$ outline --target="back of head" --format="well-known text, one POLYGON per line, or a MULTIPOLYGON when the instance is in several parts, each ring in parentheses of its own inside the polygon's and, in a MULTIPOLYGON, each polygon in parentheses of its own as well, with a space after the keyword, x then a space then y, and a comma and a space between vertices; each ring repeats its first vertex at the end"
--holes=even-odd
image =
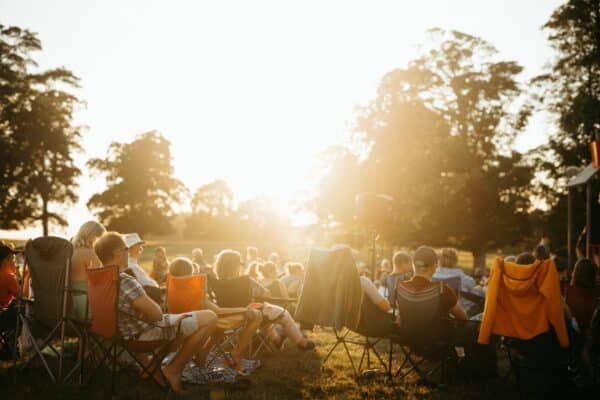
POLYGON ((413 255, 413 267, 415 273, 424 273, 432 271, 436 267, 438 259, 437 255, 433 248, 426 246, 420 246, 413 255))
POLYGON ((575 286, 583 288, 595 288, 595 283, 597 271, 597 267, 595 265, 591 260, 587 259, 580 259, 575 265, 573 273, 572 282, 575 286))
POLYGON ((400 270, 404 272, 412 272, 412 259, 410 255, 406 252, 402 251, 397 251, 393 257, 393 266, 395 270, 400 270))
POLYGON ((293 262, 288 262, 285 267, 288 273, 288 275, 293 275, 298 276, 302 275, 304 271, 304 267, 301 263, 293 262))
POLYGON ((123 236, 117 232, 105 232, 94 244, 94 251, 104 266, 109 265, 114 259, 116 251, 123 248, 126 248, 126 245, 123 236))
POLYGON ((184 257, 178 257, 171 262, 169 266, 169 274, 175 277, 179 277, 192 275, 194 271, 193 263, 188 259, 184 257))
POLYGON ((516 263, 517 257, 513 255, 509 255, 504 258, 504 260, 505 262, 516 263))
POLYGON ((216 264, 216 271, 219 279, 228 279, 236 277, 239 275, 239 270, 241 266, 241 256, 239 252, 232 250, 228 249, 222 251, 217 255, 216 264))
POLYGON ((543 244, 538 244, 534 250, 534 255, 535 259, 540 260, 546 260, 550 258, 550 252, 548 247, 543 244))
POLYGON ((274 263, 270 262, 265 262, 267 263, 264 263, 259 266, 259 270, 261 274, 263 277, 272 278, 277 278, 277 271, 276 266, 274 263))
POLYGON ((202 260, 204 259, 203 250, 199 248, 194 248, 192 251, 192 256, 194 259, 195 260, 202 260))
POLYGON ((246 248, 246 255, 248 259, 252 259, 253 260, 258 258, 258 249, 255 247, 250 247, 252 246, 246 248))
POLYGON ((269 256, 268 260, 271 262, 275 264, 278 264, 280 261, 279 254, 276 252, 272 252, 269 256))
POLYGON ((441 250, 440 259, 440 266, 443 267, 450 268, 454 268, 457 266, 458 262, 458 252, 453 248, 444 248, 441 250))
POLYGON ((90 220, 81 225, 78 231, 71 241, 75 248, 80 247, 88 248, 92 248, 95 240, 104 234, 106 230, 104 226, 98 222, 93 220, 90 220))
POLYGON ((524 253, 519 254, 516 259, 516 264, 522 265, 526 265, 533 264, 536 260, 536 259, 533 254, 532 254, 528 252, 524 252, 524 253))

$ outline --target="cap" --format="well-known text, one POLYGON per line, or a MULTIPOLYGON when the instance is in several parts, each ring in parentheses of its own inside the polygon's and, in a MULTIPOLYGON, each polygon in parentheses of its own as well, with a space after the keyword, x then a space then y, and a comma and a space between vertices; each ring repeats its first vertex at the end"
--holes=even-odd
POLYGON ((413 262, 416 268, 421 268, 437 264, 438 258, 436 253, 432 247, 426 246, 420 246, 413 255, 413 262))
POLYGON ((129 233, 124 235, 123 234, 127 248, 129 249, 138 244, 143 244, 145 243, 137 233, 129 233))

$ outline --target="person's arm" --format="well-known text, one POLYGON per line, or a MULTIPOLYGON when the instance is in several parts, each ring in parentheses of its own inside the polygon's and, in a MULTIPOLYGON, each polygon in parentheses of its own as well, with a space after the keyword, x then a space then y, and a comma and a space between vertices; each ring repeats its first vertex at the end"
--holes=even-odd
POLYGON ((245 307, 240 307, 230 308, 220 307, 209 299, 207 295, 204 300, 204 308, 213 311, 216 315, 223 314, 240 312, 244 312, 248 309, 245 307))
POLYGON ((20 287, 15 273, 4 273, 0 275, 0 286, 5 287, 11 295, 16 296, 19 292, 20 287))
POLYGON ((458 302, 457 302, 451 310, 450 308, 450 314, 454 316, 456 319, 461 320, 467 320, 469 319, 467 314, 458 302))
POLYGON ((368 278, 364 277, 360 277, 361 285, 362 288, 365 293, 374 304, 378 306, 381 310, 386 312, 390 310, 391 308, 389 301, 383 296, 379 292, 377 288, 368 278))
POLYGON ((143 315, 144 319, 148 321, 153 322, 161 321, 163 316, 160 306, 153 301, 149 296, 144 293, 144 294, 132 301, 132 305, 134 309, 143 315))

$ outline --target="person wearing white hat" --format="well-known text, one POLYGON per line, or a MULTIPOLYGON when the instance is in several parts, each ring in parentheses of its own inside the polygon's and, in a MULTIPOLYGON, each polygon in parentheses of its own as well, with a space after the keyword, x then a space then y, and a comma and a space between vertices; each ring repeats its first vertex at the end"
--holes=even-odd
POLYGON ((145 241, 142 240, 138 233, 129 233, 124 235, 125 242, 128 249, 129 258, 128 259, 128 268, 133 274, 135 278, 142 286, 148 296, 158 304, 162 304, 162 296, 157 282, 149 276, 147 272, 139 266, 139 260, 143 251, 145 241))

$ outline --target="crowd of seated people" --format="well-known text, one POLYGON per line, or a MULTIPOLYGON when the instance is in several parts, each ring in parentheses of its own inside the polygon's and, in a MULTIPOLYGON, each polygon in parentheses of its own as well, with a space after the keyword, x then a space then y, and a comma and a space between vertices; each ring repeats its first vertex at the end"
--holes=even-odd
MULTIPOLYGON (((156 248, 150 274, 139 265, 145 242, 135 233, 122 235, 109 231, 94 220, 82 225, 71 241, 74 249, 71 264, 70 284, 74 290, 72 306, 75 315, 82 319, 86 312, 87 269, 118 265, 122 284, 119 289, 119 329, 124 336, 145 340, 172 337, 175 326, 181 324, 184 341, 173 361, 162 369, 168 383, 176 391, 181 390, 180 374, 186 364, 191 358, 201 365, 208 351, 219 341, 216 332, 217 321, 228 313, 237 312, 244 316, 244 327, 227 361, 231 367, 243 374, 241 359, 258 328, 275 348, 280 348, 286 337, 301 349, 313 349, 315 344, 306 339, 290 313, 283 307, 263 301, 267 298, 296 298, 300 296, 304 280, 304 265, 287 261, 284 274, 278 253, 271 253, 265 262, 254 247, 247 247, 245 262, 235 250, 225 250, 217 254, 212 265, 205 261, 203 251, 196 247, 190 258, 178 257, 169 262, 165 248, 156 248), (164 285, 168 276, 183 277, 196 274, 207 274, 207 281, 233 279, 244 274, 250 277, 253 301, 241 308, 221 308, 211 296, 208 287, 191 318, 184 318, 180 315, 164 314, 164 285), (163 327, 157 330, 149 325, 159 321, 163 327), (141 317, 141 321, 128 318, 132 314, 141 317)), ((438 253, 428 246, 420 246, 412 255, 406 251, 394 252, 391 264, 384 259, 377 281, 371 281, 369 268, 357 261, 361 287, 365 295, 385 314, 396 308, 395 325, 400 335, 410 331, 405 323, 415 319, 407 305, 411 299, 429 297, 435 298, 436 315, 441 319, 448 318, 460 321, 469 321, 469 303, 461 299, 461 293, 470 292, 485 298, 491 278, 484 274, 478 281, 458 267, 458 252, 446 247, 438 253), (458 292, 446 283, 451 278, 460 278, 458 292)), ((582 358, 588 377, 595 378, 594 361, 598 356, 600 348, 592 331, 593 314, 599 314, 598 301, 600 294, 598 266, 591 260, 580 257, 571 275, 571 281, 564 289, 562 300, 571 347, 582 358)), ((15 324, 11 301, 19 290, 17 272, 14 266, 16 250, 0 243, 0 324, 15 324)), ((548 247, 540 243, 533 251, 505 257, 503 262, 507 265, 535 268, 553 257, 548 247)), ((455 345, 465 349, 468 354, 482 352, 477 340, 479 323, 466 325, 449 333, 455 345)), ((552 328, 547 332, 535 331, 535 335, 555 337, 541 346, 559 346, 552 328)), ((496 287, 491 292, 493 296, 499 295, 496 287)), ((490 323, 483 320, 482 327, 490 323)))

